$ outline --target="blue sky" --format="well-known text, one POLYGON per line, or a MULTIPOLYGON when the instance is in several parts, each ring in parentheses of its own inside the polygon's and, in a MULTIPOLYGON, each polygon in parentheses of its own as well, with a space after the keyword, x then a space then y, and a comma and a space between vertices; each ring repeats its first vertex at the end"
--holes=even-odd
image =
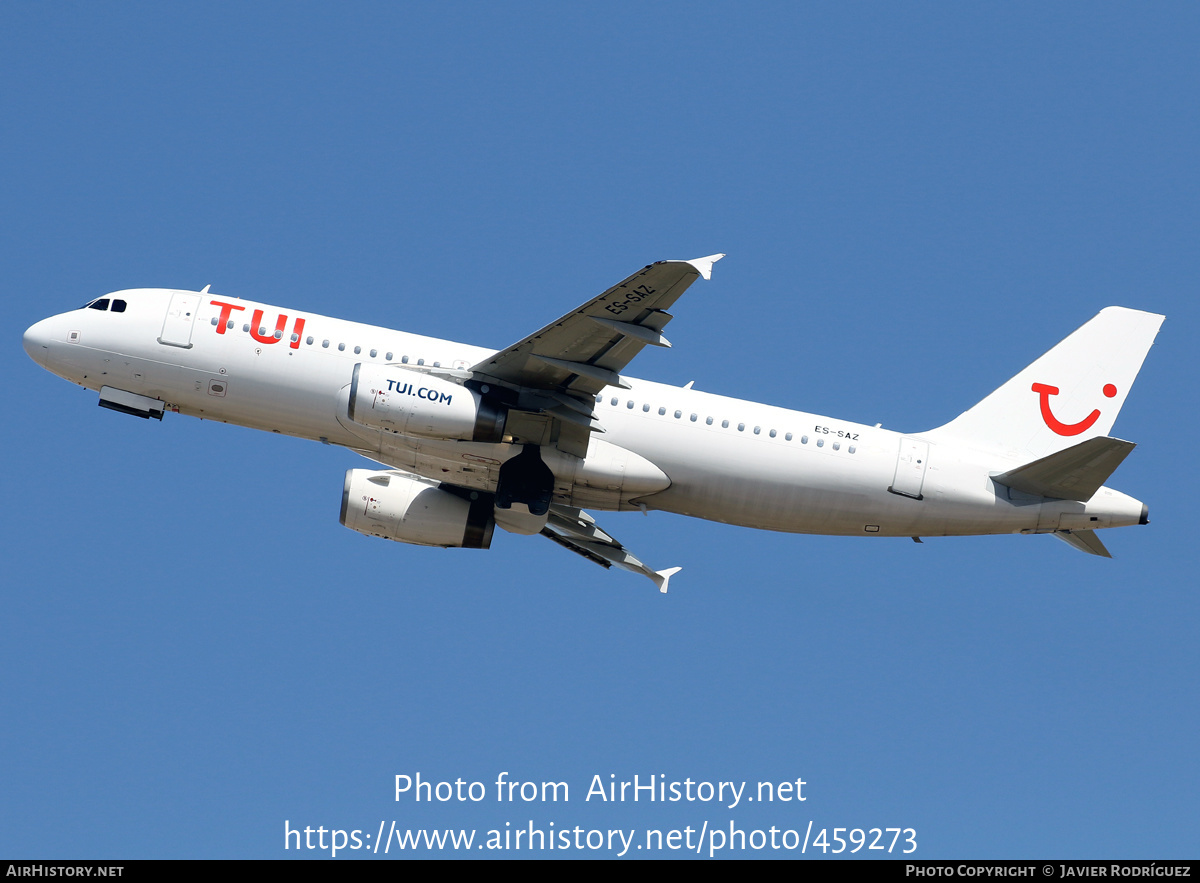
POLYGON ((406 827, 700 827, 914 827, 922 857, 1194 857, 1199 841, 1196 548, 1189 499, 1195 485, 1198 186, 1199 13, 1185 4, 576 4, 22 4, 0 12, 0 269, 7 315, 3 532, 5 637, 0 649, 0 855, 12 857, 283 857, 283 823, 375 831, 382 819, 406 827), (421 549, 364 538, 336 523, 343 470, 364 464, 350 452, 175 416, 150 424, 96 408, 95 397, 40 370, 19 347, 25 326, 111 290, 148 286, 199 288, 487 346, 507 346, 650 261, 722 252, 730 256, 675 306, 671 350, 643 352, 630 374, 912 432, 943 423, 978 400, 1106 305, 1164 312, 1168 318, 1114 430, 1139 444, 1111 484, 1149 503, 1152 525, 1104 533, 1114 560, 1089 558, 1046 536, 877 541, 764 533, 666 515, 603 515, 600 522, 654 567, 684 566, 665 598, 635 576, 603 571, 541 539, 499 535, 490 552, 421 549), (583 802, 593 775, 711 781, 805 780, 805 803, 724 807, 583 802), (395 774, 431 779, 568 781, 570 804, 417 804, 392 800, 395 774))

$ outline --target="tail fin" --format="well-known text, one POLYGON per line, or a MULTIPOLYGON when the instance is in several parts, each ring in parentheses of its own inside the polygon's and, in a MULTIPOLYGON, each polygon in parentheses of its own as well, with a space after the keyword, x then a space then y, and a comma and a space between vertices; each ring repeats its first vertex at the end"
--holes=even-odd
POLYGON ((1119 307, 1108 307, 982 401, 947 424, 923 435, 928 438, 970 442, 971 446, 988 448, 1022 461, 1046 456, 1092 438, 1108 435, 1165 316, 1119 307))

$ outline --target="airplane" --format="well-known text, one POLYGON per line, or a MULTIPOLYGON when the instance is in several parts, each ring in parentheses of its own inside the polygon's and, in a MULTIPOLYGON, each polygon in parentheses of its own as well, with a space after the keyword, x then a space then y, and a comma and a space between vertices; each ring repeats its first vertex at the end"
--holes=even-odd
POLYGON ((115 292, 32 325, 23 335, 24 350, 43 368, 99 394, 99 406, 146 419, 177 413, 344 446, 384 468, 350 468, 344 477, 340 521, 358 533, 416 545, 487 549, 497 526, 513 534, 541 535, 607 569, 614 566, 648 577, 663 593, 679 567, 652 570, 597 524, 586 510, 663 511, 765 530, 815 534, 894 537, 1048 533, 1089 554, 1111 558, 1096 529, 1148 523, 1148 506, 1103 484, 1136 445, 1108 435, 1165 317, 1119 306, 1105 309, 983 400, 940 428, 908 433, 636 379, 622 373, 644 346, 670 347, 663 333, 673 304, 697 278, 708 280, 720 253, 697 259, 652 263, 547 326, 504 349, 493 350, 220 295, 204 290, 136 289, 115 292))

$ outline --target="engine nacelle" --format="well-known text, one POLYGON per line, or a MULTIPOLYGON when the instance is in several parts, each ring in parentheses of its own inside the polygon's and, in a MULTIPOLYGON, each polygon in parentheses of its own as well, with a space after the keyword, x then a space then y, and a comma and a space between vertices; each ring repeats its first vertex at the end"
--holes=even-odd
POLYGON ((348 414, 350 420, 363 425, 403 435, 493 443, 502 441, 508 409, 486 399, 475 391, 435 376, 402 368, 358 363, 355 367, 349 393, 348 414))
POLYGON ((494 530, 493 503, 490 495, 480 494, 472 501, 430 483, 397 472, 354 469, 347 471, 344 484, 340 521, 344 526, 363 534, 412 544, 443 547, 489 548, 494 530))

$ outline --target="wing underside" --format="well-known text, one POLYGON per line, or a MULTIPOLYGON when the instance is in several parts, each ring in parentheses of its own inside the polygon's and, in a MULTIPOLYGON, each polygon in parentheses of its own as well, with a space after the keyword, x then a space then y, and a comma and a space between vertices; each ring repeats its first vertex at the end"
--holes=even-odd
MULTIPOLYGON (((497 494, 497 525, 518 533, 537 532, 537 526, 525 531, 524 524, 544 517, 540 533, 558 544, 607 569, 614 566, 647 577, 665 594, 670 577, 681 568, 654 571, 598 526, 589 514, 579 509, 555 503, 536 512, 534 506, 544 506, 544 476, 551 475, 539 451, 551 447, 570 457, 587 458, 592 432, 604 432, 594 413, 595 395, 608 386, 628 388, 620 373, 645 346, 670 347, 662 331, 672 317, 667 311, 697 278, 709 279, 713 264, 725 255, 717 254, 688 261, 664 261, 651 264, 535 333, 467 369, 441 370, 442 374, 499 403, 505 410, 503 442, 526 452, 499 464, 497 481, 484 492, 497 494), (512 518, 502 522, 500 515, 521 511, 522 530, 514 530, 512 518), (516 496, 502 492, 501 487, 516 488, 516 496)), ((407 469, 416 464, 395 463, 407 469)))
POLYGON ((646 576, 657 585, 661 593, 667 593, 669 578, 682 568, 677 567, 659 571, 652 570, 599 527, 589 514, 579 509, 552 504, 547 523, 541 534, 562 546, 607 569, 613 566, 646 576))
POLYGON ((626 387, 619 374, 646 345, 670 347, 662 332, 672 316, 666 311, 698 277, 709 278, 713 263, 724 255, 714 255, 689 261, 664 261, 649 265, 553 323, 470 368, 475 381, 505 387, 517 394, 523 405, 551 419, 555 425, 549 436, 560 450, 576 456, 585 456, 591 431, 603 431, 593 411, 594 396, 607 386, 626 387))

